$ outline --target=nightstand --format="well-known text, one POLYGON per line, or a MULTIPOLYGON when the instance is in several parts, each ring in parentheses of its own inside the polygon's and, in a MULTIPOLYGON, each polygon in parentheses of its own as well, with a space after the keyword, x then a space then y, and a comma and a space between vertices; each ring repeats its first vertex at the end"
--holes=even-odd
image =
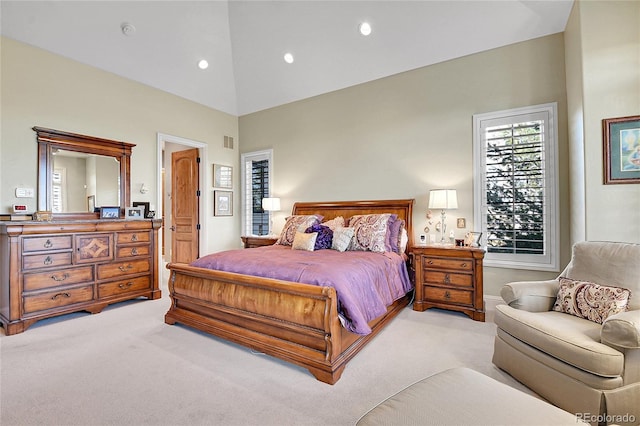
POLYGON ((271 245, 275 244, 279 237, 271 236, 242 236, 241 238, 243 242, 245 248, 251 248, 264 246, 271 245))
POLYGON ((458 247, 451 245, 437 245, 415 245, 411 247, 410 252, 413 267, 415 271, 415 300, 412 308, 417 311, 422 311, 433 307, 462 312, 477 321, 485 321, 483 298, 483 266, 484 250, 479 248, 465 247, 458 247))

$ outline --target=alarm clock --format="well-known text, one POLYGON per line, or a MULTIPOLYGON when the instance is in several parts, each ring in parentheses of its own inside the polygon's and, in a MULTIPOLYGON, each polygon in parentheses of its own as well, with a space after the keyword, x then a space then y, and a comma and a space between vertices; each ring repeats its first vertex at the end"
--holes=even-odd
POLYGON ((27 205, 23 204, 13 204, 13 213, 27 213, 27 205))

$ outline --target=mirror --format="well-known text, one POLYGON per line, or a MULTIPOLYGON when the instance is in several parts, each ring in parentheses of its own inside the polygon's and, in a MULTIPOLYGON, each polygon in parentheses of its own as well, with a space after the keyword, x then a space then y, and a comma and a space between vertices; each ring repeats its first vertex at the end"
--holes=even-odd
POLYGON ((130 156, 134 144, 98 138, 37 127, 33 127, 37 134, 38 150, 38 211, 52 211, 54 219, 96 219, 99 215, 93 210, 102 206, 119 206, 122 213, 129 204, 130 182, 130 156))

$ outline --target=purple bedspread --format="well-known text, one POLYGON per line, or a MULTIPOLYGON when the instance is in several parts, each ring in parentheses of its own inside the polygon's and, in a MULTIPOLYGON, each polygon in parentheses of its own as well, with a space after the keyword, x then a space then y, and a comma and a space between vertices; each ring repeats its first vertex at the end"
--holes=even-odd
POLYGON ((193 266, 302 283, 335 288, 338 298, 338 310, 343 320, 343 324, 349 331, 363 335, 372 333, 367 323, 385 313, 388 306, 411 290, 412 286, 403 258, 395 253, 379 253, 359 251, 340 252, 328 249, 313 251, 292 250, 290 246, 274 245, 256 248, 225 251, 208 255, 193 262, 193 266))

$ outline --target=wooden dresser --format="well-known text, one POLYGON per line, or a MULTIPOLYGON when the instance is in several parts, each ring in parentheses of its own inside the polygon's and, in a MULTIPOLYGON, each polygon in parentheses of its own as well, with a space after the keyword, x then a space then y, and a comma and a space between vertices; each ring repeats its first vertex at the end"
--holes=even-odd
POLYGON ((38 320, 77 311, 99 312, 109 304, 139 297, 158 299, 161 295, 158 282, 158 230, 162 220, 82 220, 78 221, 42 222, 0 222, 0 321, 7 335, 20 333, 38 320))
POLYGON ((416 245, 411 247, 412 264, 415 271, 415 300, 413 306, 414 310, 422 311, 433 307, 463 312, 476 321, 484 321, 485 317, 483 298, 483 266, 484 250, 477 248, 448 246, 450 245, 416 245))

